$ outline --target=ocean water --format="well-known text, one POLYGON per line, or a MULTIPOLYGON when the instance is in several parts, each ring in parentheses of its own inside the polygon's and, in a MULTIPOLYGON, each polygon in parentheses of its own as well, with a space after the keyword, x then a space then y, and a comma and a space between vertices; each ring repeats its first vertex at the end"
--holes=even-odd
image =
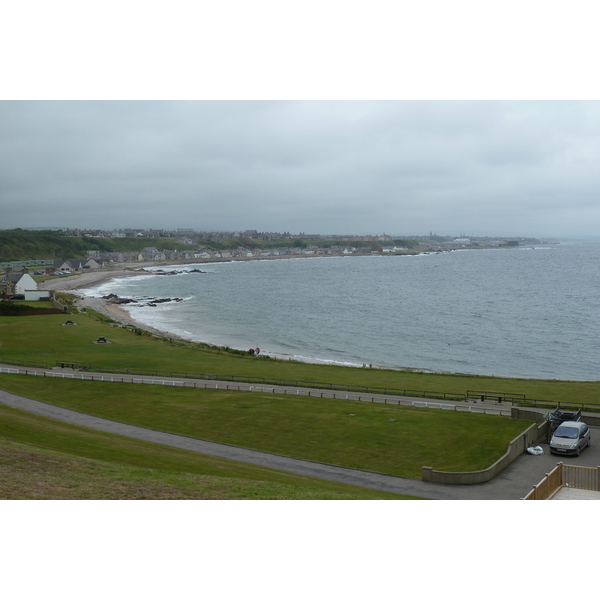
POLYGON ((332 257, 235 262, 163 267, 166 271, 200 269, 206 272, 135 277, 113 280, 85 293, 98 296, 110 293, 141 299, 141 306, 123 305, 136 320, 192 340, 243 349, 260 347, 262 354, 318 362, 417 369, 427 371, 570 380, 600 380, 600 242, 592 241, 526 248, 458 251, 410 256, 332 257), (179 297, 185 301, 144 307, 146 297, 179 297))

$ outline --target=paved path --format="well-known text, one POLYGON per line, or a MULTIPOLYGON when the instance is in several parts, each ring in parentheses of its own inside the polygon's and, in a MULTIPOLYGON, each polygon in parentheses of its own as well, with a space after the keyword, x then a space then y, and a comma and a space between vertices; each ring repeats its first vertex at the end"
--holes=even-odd
MULTIPOLYGON (((395 493, 437 499, 475 500, 480 499, 518 499, 524 497, 543 476, 555 466, 558 459, 548 453, 548 447, 544 446, 546 454, 541 456, 522 455, 494 480, 481 484, 465 486, 456 486, 430 483, 353 469, 339 467, 303 460, 162 432, 101 418, 15 395, 0 390, 0 403, 48 417, 85 427, 223 458, 343 483, 395 493)), ((576 464, 595 466, 600 463, 600 443, 587 450, 576 460, 576 464)), ((220 382, 211 382, 213 387, 220 382)))

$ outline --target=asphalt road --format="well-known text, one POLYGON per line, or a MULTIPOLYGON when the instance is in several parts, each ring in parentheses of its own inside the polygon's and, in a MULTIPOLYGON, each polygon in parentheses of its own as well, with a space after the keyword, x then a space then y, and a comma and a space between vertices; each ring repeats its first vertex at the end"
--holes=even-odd
POLYGON ((483 484, 464 486, 456 486, 428 483, 422 481, 339 467, 303 460, 295 459, 272 454, 148 429, 101 418, 15 395, 0 390, 0 403, 41 415, 92 429, 193 451, 218 457, 373 489, 434 499, 449 500, 519 499, 525 496, 556 464, 560 460, 566 463, 593 466, 600 465, 600 428, 592 428, 592 446, 577 457, 567 458, 550 455, 547 445, 542 445, 545 453, 539 456, 524 454, 492 481, 483 484))

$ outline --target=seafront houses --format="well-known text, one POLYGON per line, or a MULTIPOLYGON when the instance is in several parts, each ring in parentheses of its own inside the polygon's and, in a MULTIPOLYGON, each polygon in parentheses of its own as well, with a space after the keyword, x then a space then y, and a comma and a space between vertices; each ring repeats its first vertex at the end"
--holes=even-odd
POLYGON ((52 266, 46 270, 50 271, 79 272, 90 269, 97 269, 103 267, 103 261, 90 258, 86 260, 71 259, 54 261, 52 266))
POLYGON ((167 258, 164 252, 159 251, 156 247, 147 247, 142 249, 141 253, 144 261, 163 261, 167 258))

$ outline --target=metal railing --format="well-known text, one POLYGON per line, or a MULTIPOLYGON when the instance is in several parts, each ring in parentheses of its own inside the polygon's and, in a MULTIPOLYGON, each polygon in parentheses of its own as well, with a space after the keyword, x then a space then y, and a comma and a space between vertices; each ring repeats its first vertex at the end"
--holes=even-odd
POLYGON ((402 406, 411 406, 417 408, 428 408, 488 414, 511 417, 510 410, 497 407, 463 404, 446 404, 424 400, 396 397, 392 398, 381 395, 363 395, 357 393, 334 390, 311 389, 302 387, 254 385, 247 383, 236 383, 229 381, 214 380, 210 381, 205 380, 197 381, 186 379, 177 380, 176 378, 164 379, 132 375, 99 373, 52 371, 44 369, 0 367, 0 373, 18 374, 41 377, 110 383, 121 383, 191 388, 196 389, 253 392, 274 394, 306 396, 316 398, 325 398, 387 404, 402 406))
POLYGON ((524 399, 515 403, 522 407, 545 408, 551 410, 556 409, 574 411, 581 410, 587 412, 600 412, 600 405, 596 404, 555 401, 528 399, 524 399))
MULTIPOLYGON (((300 380, 292 380, 242 375, 195 373, 191 372, 179 372, 131 368, 124 368, 87 365, 81 367, 82 370, 109 373, 153 377, 162 377, 225 381, 264 385, 325 389, 356 393, 391 395, 431 399, 462 401, 466 399, 465 394, 445 392, 406 389, 386 388, 349 384, 300 380)), ((73 361, 56 361, 64 363, 73 361)))
MULTIPOLYGON (((486 400, 502 401, 523 407, 574 410, 581 409, 587 412, 600 412, 600 405, 581 403, 528 399, 522 394, 470 390, 465 393, 459 393, 408 389, 386 388, 348 384, 299 380, 290 380, 242 375, 231 375, 165 371, 148 369, 112 367, 92 365, 71 360, 57 360, 56 366, 74 364, 76 369, 87 371, 154 377, 173 377, 191 379, 216 380, 268 385, 326 389, 358 393, 404 396, 436 400, 465 401, 471 399, 481 399, 482 394, 486 400)), ((0 362, 22 366, 27 366, 39 368, 51 368, 47 363, 39 361, 29 361, 6 358, 2 358, 0 362)))
POLYGON ((5 364, 9 364, 19 366, 38 368, 42 368, 46 369, 48 368, 48 364, 44 362, 40 361, 35 361, 12 359, 1 359, 5 364))
POLYGON ((523 394, 504 392, 484 391, 468 390, 465 396, 469 399, 479 399, 483 402, 485 400, 491 400, 500 402, 504 401, 517 402, 524 400, 527 397, 523 394))

